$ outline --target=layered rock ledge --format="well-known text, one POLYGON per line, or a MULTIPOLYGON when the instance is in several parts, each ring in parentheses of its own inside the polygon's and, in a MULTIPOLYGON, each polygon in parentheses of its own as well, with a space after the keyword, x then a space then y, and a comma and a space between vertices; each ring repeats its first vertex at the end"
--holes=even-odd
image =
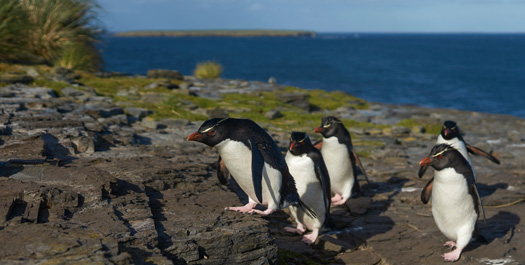
MULTIPOLYGON (((350 128, 356 149, 363 154, 362 159, 372 184, 361 181, 363 196, 351 200, 344 206, 331 208, 336 226, 333 231, 325 231, 312 247, 300 242, 300 236, 285 234, 282 228, 294 224, 286 210, 264 217, 225 211, 223 207, 243 204, 245 198, 232 180, 228 186, 221 186, 215 176, 216 150, 184 140, 203 122, 177 119, 152 120, 147 117, 151 113, 144 109, 126 107, 88 91, 70 86, 58 97, 51 89, 24 85, 9 85, 0 88, 0 240, 5 243, 0 249, 1 264, 223 264, 298 264, 308 262, 324 264, 434 264, 442 262, 441 254, 448 250, 441 246, 446 240, 434 224, 429 206, 420 202, 419 193, 431 174, 422 179, 417 178, 418 163, 434 144, 436 135, 423 133, 421 128, 395 125, 406 119, 439 124, 448 119, 457 120, 468 142, 494 154, 503 162, 499 166, 481 157, 473 158, 482 200, 486 206, 487 224, 479 220, 480 234, 465 250, 458 264, 525 264, 525 255, 521 249, 525 240, 523 219, 525 215, 524 186, 525 120, 510 116, 451 110, 369 103, 367 110, 343 107, 331 111, 309 109, 308 97, 286 94, 297 108, 313 114, 333 115, 358 121, 387 125, 384 129, 357 127, 350 128)), ((230 80, 192 80, 193 86, 186 89, 188 93, 219 100, 224 93, 240 93, 281 89, 280 85, 230 80)), ((282 148, 286 147, 290 132, 263 124, 282 148)), ((192 110, 205 116, 222 115, 235 110, 208 110, 193 106, 192 110)))

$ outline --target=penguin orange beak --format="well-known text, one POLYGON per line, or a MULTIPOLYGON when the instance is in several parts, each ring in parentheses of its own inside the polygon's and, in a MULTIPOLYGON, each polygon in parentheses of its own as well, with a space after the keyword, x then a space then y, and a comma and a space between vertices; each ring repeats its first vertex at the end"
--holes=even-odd
POLYGON ((426 157, 422 160, 421 160, 419 164, 421 165, 419 166, 428 166, 432 160, 430 157, 426 157))
POLYGON ((293 150, 295 146, 295 142, 292 142, 290 145, 289 150, 292 151, 293 150))
POLYGON ((428 157, 427 157, 422 160, 421 160, 419 164, 420 164, 420 168, 418 174, 419 178, 422 178, 429 166, 432 161, 432 158, 428 157))
POLYGON ((447 136, 450 134, 450 130, 449 129, 445 129, 444 131, 444 135, 447 136))
POLYGON ((314 129, 314 133, 320 133, 324 132, 324 128, 322 127, 318 127, 314 129))
POLYGON ((202 136, 202 134, 198 132, 196 132, 194 133, 189 136, 188 136, 187 140, 190 141, 195 141, 199 140, 202 136))

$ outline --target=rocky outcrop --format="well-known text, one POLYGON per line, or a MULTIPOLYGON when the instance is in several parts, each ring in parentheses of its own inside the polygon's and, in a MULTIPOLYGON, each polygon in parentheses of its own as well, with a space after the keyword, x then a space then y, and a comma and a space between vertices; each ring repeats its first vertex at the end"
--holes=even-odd
MULTIPOLYGON (((50 89, 13 86, 1 87, 2 94, 11 96, 0 100, 2 128, 0 152, 0 239, 7 243, 0 252, 0 260, 4 263, 28 264, 42 262, 51 262, 65 264, 91 263, 114 264, 215 264, 230 263, 249 264, 256 263, 263 264, 274 263, 277 258, 277 248, 270 234, 265 220, 254 216, 240 216, 209 204, 210 199, 233 205, 238 203, 232 193, 218 186, 216 180, 209 177, 216 156, 201 146, 186 145, 183 137, 184 131, 171 136, 185 148, 178 150, 168 146, 152 146, 158 141, 138 141, 153 135, 140 136, 128 120, 138 121, 144 117, 139 110, 129 109, 135 116, 126 116, 121 108, 102 98, 90 97, 83 102, 78 102, 85 93, 68 89, 67 97, 57 98, 50 89)), ((196 128, 195 124, 186 124, 190 128, 196 128)))
MULTIPOLYGON (((447 250, 441 247, 445 239, 435 225, 428 207, 419 201, 419 193, 431 174, 430 170, 423 179, 417 178, 418 161, 427 155, 435 140, 435 135, 424 133, 423 127, 410 128, 398 125, 399 121, 410 118, 417 122, 441 124, 446 119, 457 120, 468 142, 491 152, 503 162, 496 166, 483 158, 473 157, 478 180, 478 188, 486 206, 487 224, 479 221, 479 236, 463 253, 459 264, 493 263, 501 259, 507 264, 523 264, 525 256, 520 250, 525 239, 523 221, 525 217, 524 190, 525 121, 516 117, 437 109, 370 103, 366 111, 343 106, 332 111, 308 109, 318 115, 332 115, 383 126, 350 128, 356 149, 372 182, 368 184, 360 177, 363 195, 350 200, 346 205, 331 208, 335 228, 324 232, 313 246, 302 244, 298 235, 290 235, 283 232, 284 227, 294 225, 286 209, 265 217, 225 211, 224 207, 241 205, 247 199, 232 179, 228 186, 220 186, 215 176, 216 151, 200 144, 185 141, 186 137, 198 128, 201 122, 178 119, 154 120, 146 116, 152 113, 145 109, 117 105, 107 98, 97 96, 88 88, 71 87, 62 90, 62 97, 57 97, 52 90, 21 85, 11 85, 0 88, 0 224, 0 241, 7 242, 0 249, 0 262, 7 264, 36 264, 41 263, 86 264, 274 264, 281 260, 289 263, 398 264, 436 264, 442 262, 441 254, 447 250)), ((187 77, 184 81, 195 95, 216 99, 228 93, 243 93, 280 90, 280 85, 238 80, 199 80, 187 77)), ((223 115, 243 110, 231 109, 206 110, 188 102, 184 107, 208 116, 223 115)), ((264 124, 281 148, 287 147, 289 133, 264 124)), ((291 95, 279 99, 295 104, 306 111, 307 96, 291 95)), ((319 135, 309 134, 315 141, 319 135)))

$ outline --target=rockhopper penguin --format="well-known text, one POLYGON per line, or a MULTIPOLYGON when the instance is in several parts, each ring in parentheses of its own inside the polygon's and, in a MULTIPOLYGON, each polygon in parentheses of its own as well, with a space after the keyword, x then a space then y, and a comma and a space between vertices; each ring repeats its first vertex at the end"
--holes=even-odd
POLYGON ((334 117, 323 117, 321 125, 313 131, 322 134, 323 138, 321 152, 328 170, 330 177, 331 185, 331 189, 334 196, 331 200, 334 205, 343 205, 352 195, 360 192, 359 185, 357 178, 357 166, 359 166, 368 183, 369 182, 365 171, 357 155, 353 151, 353 147, 350 134, 340 120, 334 117))
POLYGON ((469 242, 475 229, 480 210, 484 214, 480 198, 475 183, 474 175, 471 166, 459 151, 447 144, 439 144, 432 149, 428 157, 421 160, 420 165, 423 170, 430 166, 435 169, 434 176, 426 185, 423 190, 421 196, 422 202, 426 204, 431 198, 432 202, 432 212, 435 222, 439 229, 446 237, 453 241, 448 241, 443 245, 456 249, 443 255, 445 261, 455 261, 459 259, 462 251, 469 242))
POLYGON ((330 182, 329 175, 320 151, 313 146, 308 136, 303 132, 292 132, 289 147, 285 157, 286 162, 295 181, 298 193, 302 201, 311 208, 316 213, 317 217, 313 218, 307 215, 301 210, 294 206, 290 206, 290 211, 297 224, 297 228, 287 227, 283 230, 287 232, 303 234, 307 228, 313 232, 309 234, 304 235, 302 241, 308 244, 314 243, 318 236, 320 230, 325 223, 329 223, 330 215, 330 182))
MULTIPOLYGON (((448 120, 449 121, 445 121, 441 131, 437 139, 436 144, 447 144, 458 150, 469 163, 472 166, 472 160, 468 153, 475 155, 480 155, 484 157, 497 164, 500 164, 500 162, 497 158, 477 147, 467 144, 461 134, 456 122, 448 120)), ((473 177, 476 178, 475 172, 473 177)), ((422 175, 426 172, 421 172, 422 175)))
MULTIPOLYGON (((189 136, 187 140, 200 142, 217 149, 219 153, 219 166, 223 160, 225 166, 241 188, 249 196, 249 202, 241 207, 231 207, 227 209, 247 213, 257 213, 263 215, 267 215, 277 210, 293 205, 301 209, 311 216, 315 216, 312 210, 301 201, 297 192, 293 178, 290 174, 284 158, 278 146, 267 132, 253 121, 245 119, 224 118, 226 119, 214 118, 204 122, 197 131, 189 136), (257 203, 268 207, 265 211, 254 209, 257 203)), ((225 176, 218 174, 219 179, 222 184, 227 184, 225 176)))

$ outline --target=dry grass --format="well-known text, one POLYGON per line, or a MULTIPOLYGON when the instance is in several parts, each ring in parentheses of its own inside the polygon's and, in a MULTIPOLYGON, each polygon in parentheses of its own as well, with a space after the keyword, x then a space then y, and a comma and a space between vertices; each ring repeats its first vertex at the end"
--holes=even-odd
POLYGON ((223 69, 221 65, 219 63, 212 61, 208 61, 204 62, 198 63, 194 71, 194 76, 198 78, 203 78, 210 79, 219 78, 221 74, 223 69))

